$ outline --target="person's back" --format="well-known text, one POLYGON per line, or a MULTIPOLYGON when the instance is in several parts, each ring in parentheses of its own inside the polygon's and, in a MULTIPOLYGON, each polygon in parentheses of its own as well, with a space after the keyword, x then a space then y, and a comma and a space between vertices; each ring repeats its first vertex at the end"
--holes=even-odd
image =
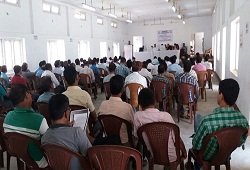
POLYGON ((14 73, 16 74, 12 77, 10 84, 11 82, 11 85, 21 84, 22 85, 27 86, 27 84, 26 80, 22 77, 21 78, 22 71, 21 70, 21 66, 17 65, 15 65, 13 69, 14 69, 14 73))
POLYGON ((130 74, 130 70, 126 67, 126 60, 123 56, 121 59, 121 61, 120 66, 119 64, 116 68, 116 73, 114 74, 119 75, 120 75, 125 78, 130 74))
POLYGON ((168 66, 167 71, 170 72, 175 71, 176 73, 180 73, 182 71, 182 67, 181 69, 180 64, 179 66, 176 62, 177 57, 176 56, 172 56, 170 59, 171 64, 168 66))
POLYGON ((114 63, 110 63, 109 66, 109 74, 108 75, 104 77, 103 82, 104 83, 109 82, 112 77, 115 76, 116 69, 116 65, 114 63))
POLYGON ((0 74, 1 78, 2 78, 6 80, 7 84, 6 86, 4 83, 5 88, 7 88, 10 84, 9 78, 6 73, 7 73, 7 69, 6 65, 3 65, 1 68, 1 76, 0 74))
MULTIPOLYGON (((134 117, 134 113, 131 105, 121 100, 121 96, 123 91, 124 80, 122 76, 118 75, 115 76, 110 79, 110 90, 112 95, 109 100, 103 101, 100 106, 99 109, 99 115, 114 115, 124 119, 132 123, 133 124, 134 117)), ((125 144, 128 142, 128 138, 127 133, 126 126, 123 124, 120 131, 121 142, 124 144, 125 144)))
POLYGON ((41 89, 43 93, 41 94, 37 100, 37 102, 43 102, 48 103, 50 99, 54 94, 55 96, 54 91, 53 84, 50 77, 48 76, 44 76, 46 77, 42 77, 40 81, 40 83, 41 89))
POLYGON ((212 69, 210 70, 214 69, 212 67, 212 63, 208 61, 208 56, 207 54, 204 58, 204 62, 202 63, 206 68, 207 69, 212 69))
POLYGON ((194 65, 194 67, 192 69, 197 72, 200 71, 206 71, 206 67, 202 64, 201 65, 202 57, 201 56, 197 56, 196 61, 196 65, 194 65))
MULTIPOLYGON (((134 119, 134 133, 136 137, 137 135, 137 131, 142 125, 155 122, 166 122, 175 124, 175 123, 171 115, 167 112, 162 112, 155 108, 155 103, 154 94, 152 90, 148 88, 145 88, 140 91, 138 98, 138 102, 141 108, 141 111, 137 111, 135 114, 134 119)), ((170 161, 170 162, 174 162, 176 159, 176 151, 173 138, 174 138, 174 135, 170 135, 168 143, 168 153, 170 161)), ((186 158, 186 149, 181 139, 181 147, 182 153, 186 158)))
MULTIPOLYGON (((217 98, 217 102, 219 107, 214 109, 213 113, 208 115, 203 118, 200 114, 197 114, 195 118, 195 134, 192 142, 194 150, 200 150, 202 146, 202 141, 204 137, 208 134, 212 133, 220 129, 227 127, 241 126, 247 129, 249 128, 248 122, 244 115, 239 112, 232 107, 236 101, 238 97, 239 91, 239 85, 235 80, 231 79, 225 79, 220 82, 219 87, 219 92, 217 98)), ((214 138, 209 141, 207 148, 209 148, 205 153, 203 157, 204 160, 209 160, 209 161, 213 160, 213 159, 216 154, 218 150, 218 146, 217 142, 215 138, 214 138)), ((242 136, 240 146, 244 143, 248 135, 246 134, 242 136)))
MULTIPOLYGON (((91 145, 91 144, 88 139, 85 132, 79 127, 72 127, 72 126, 69 121, 71 111, 69 107, 69 101, 67 97, 65 95, 61 94, 57 94, 57 95, 52 96, 49 102, 49 112, 53 123, 43 136, 41 142, 43 144, 52 144, 61 146, 66 148, 77 153, 81 154, 82 156, 86 156, 87 150, 91 145)), ((70 165, 70 170, 75 170, 82 169, 79 160, 71 160, 70 165)))
POLYGON ((143 76, 148 78, 151 83, 151 81, 153 76, 152 75, 147 69, 148 64, 147 61, 143 61, 142 68, 139 72, 139 74, 143 76))
MULTIPOLYGON (((10 132, 18 132, 36 139, 39 140, 41 136, 45 133, 48 128, 48 125, 46 120, 41 114, 37 113, 36 113, 31 109, 32 99, 31 95, 28 91, 27 87, 26 87, 22 85, 13 85, 11 89, 10 96, 10 98, 15 108, 13 111, 8 112, 7 116, 5 118, 3 126, 4 127, 4 131, 5 133, 10 132)), ((47 166, 47 162, 45 158, 43 157, 43 153, 37 145, 31 144, 31 145, 28 149, 28 151, 32 159, 36 161, 36 162, 40 168, 43 168, 47 166)))

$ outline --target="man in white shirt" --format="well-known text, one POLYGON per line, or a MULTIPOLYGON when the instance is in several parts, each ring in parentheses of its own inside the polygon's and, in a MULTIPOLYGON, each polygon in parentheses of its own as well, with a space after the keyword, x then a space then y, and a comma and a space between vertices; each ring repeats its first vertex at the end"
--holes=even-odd
POLYGON ((95 81, 95 77, 92 69, 89 68, 89 63, 87 60, 84 64, 84 68, 81 69, 79 73, 82 74, 80 73, 87 74, 91 77, 91 82, 87 82, 90 83, 96 82, 95 81))
POLYGON ((75 70, 79 73, 82 68, 80 65, 80 61, 77 57, 77 59, 75 59, 75 65, 76 63, 75 67, 75 70))
MULTIPOLYGON (((136 83, 140 84, 145 88, 147 88, 147 83, 146 78, 139 74, 138 70, 139 71, 138 65, 137 67, 135 64, 133 64, 132 69, 133 73, 132 73, 125 78, 125 86, 130 83, 136 83)), ((130 93, 128 89, 126 89, 126 94, 129 99, 130 97, 130 93)))
POLYGON ((208 56, 207 54, 204 58, 204 62, 202 63, 206 68, 207 69, 212 69, 210 70, 214 69, 212 67, 212 63, 208 61, 208 56))
POLYGON ((152 75, 147 69, 147 65, 148 65, 147 61, 143 61, 142 68, 140 72, 139 70, 139 74, 147 78, 148 78, 148 79, 150 83, 152 79, 152 75))
POLYGON ((45 76, 50 76, 53 83, 53 87, 55 88, 60 85, 60 84, 55 75, 52 71, 52 67, 50 63, 46 63, 48 64, 45 64, 45 70, 41 76, 41 78, 45 76))
POLYGON ((53 73, 56 74, 62 75, 63 71, 61 67, 60 60, 56 60, 54 64, 55 68, 53 69, 53 73))

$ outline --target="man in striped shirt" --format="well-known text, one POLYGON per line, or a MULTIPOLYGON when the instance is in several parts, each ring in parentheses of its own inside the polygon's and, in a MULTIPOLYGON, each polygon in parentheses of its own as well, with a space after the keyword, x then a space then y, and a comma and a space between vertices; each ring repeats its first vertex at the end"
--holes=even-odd
MULTIPOLYGON (((249 127, 248 122, 244 115, 232 107, 235 103, 238 97, 239 91, 239 85, 235 80, 231 79, 226 79, 221 81, 219 85, 219 93, 217 97, 217 102, 219 107, 214 109, 213 113, 208 115, 203 118, 198 113, 195 118, 195 134, 192 143, 194 149, 199 151, 202 147, 202 142, 204 137, 209 134, 226 127, 242 126, 248 129, 249 127), (200 119, 202 121, 199 123, 200 119), (197 125, 199 125, 198 127, 197 129, 197 125)), ((218 150, 218 146, 216 138, 212 138, 209 142, 203 157, 204 160, 212 161, 215 156, 218 150)), ((242 136, 240 146, 243 145, 248 135, 246 134, 242 136)), ((199 165, 195 164, 197 168, 197 166, 199 165)))
POLYGON ((122 56, 120 65, 116 67, 116 73, 114 74, 119 75, 120 75, 124 78, 126 78, 130 73, 130 71, 126 65, 126 59, 123 57, 122 56))
MULTIPOLYGON (((26 87, 22 85, 13 85, 9 96, 15 108, 13 111, 8 112, 3 124, 4 130, 5 133, 10 132, 15 132, 23 134, 34 138, 40 140, 41 136, 45 133, 48 128, 48 125, 46 119, 40 114, 36 113, 32 110, 31 109, 32 99, 31 95, 26 87)), ((31 143, 28 148, 29 155, 30 155, 33 160, 37 163, 40 168, 44 168, 48 166, 47 162, 43 155, 42 151, 40 150, 39 146, 36 145, 31 143)))

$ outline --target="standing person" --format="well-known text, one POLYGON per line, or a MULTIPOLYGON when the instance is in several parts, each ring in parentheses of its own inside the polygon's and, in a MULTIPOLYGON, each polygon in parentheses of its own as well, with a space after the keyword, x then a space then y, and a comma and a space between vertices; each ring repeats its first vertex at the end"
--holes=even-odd
MULTIPOLYGON (((22 85, 14 85, 11 87, 11 91, 9 96, 12 102, 15 107, 13 111, 8 112, 7 116, 5 118, 3 126, 4 127, 4 131, 5 133, 10 132, 17 132, 34 138, 38 140, 40 140, 41 136, 45 133, 48 128, 48 125, 46 120, 41 114, 34 112, 31 108, 32 102, 32 98, 30 93, 26 87, 22 85)), ((48 166, 48 164, 40 148, 36 145, 32 145, 32 146, 28 148, 28 152, 32 159, 37 163, 40 168, 44 168, 48 166)))
MULTIPOLYGON (((247 130, 249 127, 248 122, 245 116, 237 110, 232 107, 235 103, 238 97, 240 88, 238 82, 233 79, 223 79, 219 84, 219 92, 217 98, 217 102, 219 107, 214 109, 212 114, 203 117, 202 115, 196 113, 194 124, 195 135, 192 141, 193 149, 199 152, 202 147, 202 142, 205 136, 223 128, 230 127, 238 126, 245 127, 247 130)), ((216 139, 211 139, 207 147, 208 148, 203 156, 203 160, 212 161, 218 151, 218 145, 216 139)), ((247 134, 242 136, 240 146, 243 145, 247 138, 247 134)), ((200 169, 202 167, 196 162, 195 165, 196 169, 200 169)))

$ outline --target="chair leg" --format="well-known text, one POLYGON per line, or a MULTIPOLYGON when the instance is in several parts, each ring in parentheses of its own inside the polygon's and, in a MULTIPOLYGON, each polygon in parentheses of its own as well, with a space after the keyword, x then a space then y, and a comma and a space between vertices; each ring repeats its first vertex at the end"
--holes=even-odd
POLYGON ((179 124, 180 114, 180 108, 181 106, 178 102, 177 107, 177 114, 178 122, 179 124))
POLYGON ((184 170, 184 162, 183 160, 180 164, 180 170, 184 170))
POLYGON ((216 165, 218 166, 215 166, 215 170, 220 170, 220 165, 216 165))
POLYGON ((207 100, 206 89, 204 87, 205 99, 205 103, 207 100))
POLYGON ((7 170, 10 170, 10 161, 11 155, 7 152, 6 151, 7 155, 7 170))
POLYGON ((18 170, 24 170, 26 168, 24 168, 25 166, 24 162, 22 162, 19 158, 15 158, 17 159, 17 164, 18 170))
POLYGON ((186 166, 187 164, 186 169, 189 170, 190 170, 191 166, 190 168, 191 164, 191 155, 189 150, 188 156, 188 160, 186 166))
POLYGON ((0 168, 3 168, 4 166, 3 153, 1 150, 0 157, 0 168))
POLYGON ((189 104, 189 111, 190 119, 190 123, 191 125, 194 117, 193 113, 194 107, 194 105, 193 104, 189 104))
POLYGON ((148 161, 149 165, 148 166, 148 170, 154 170, 154 163, 153 159, 149 159, 148 161))
POLYGON ((227 161, 225 165, 226 166, 226 170, 231 170, 230 163, 230 161, 227 161))

